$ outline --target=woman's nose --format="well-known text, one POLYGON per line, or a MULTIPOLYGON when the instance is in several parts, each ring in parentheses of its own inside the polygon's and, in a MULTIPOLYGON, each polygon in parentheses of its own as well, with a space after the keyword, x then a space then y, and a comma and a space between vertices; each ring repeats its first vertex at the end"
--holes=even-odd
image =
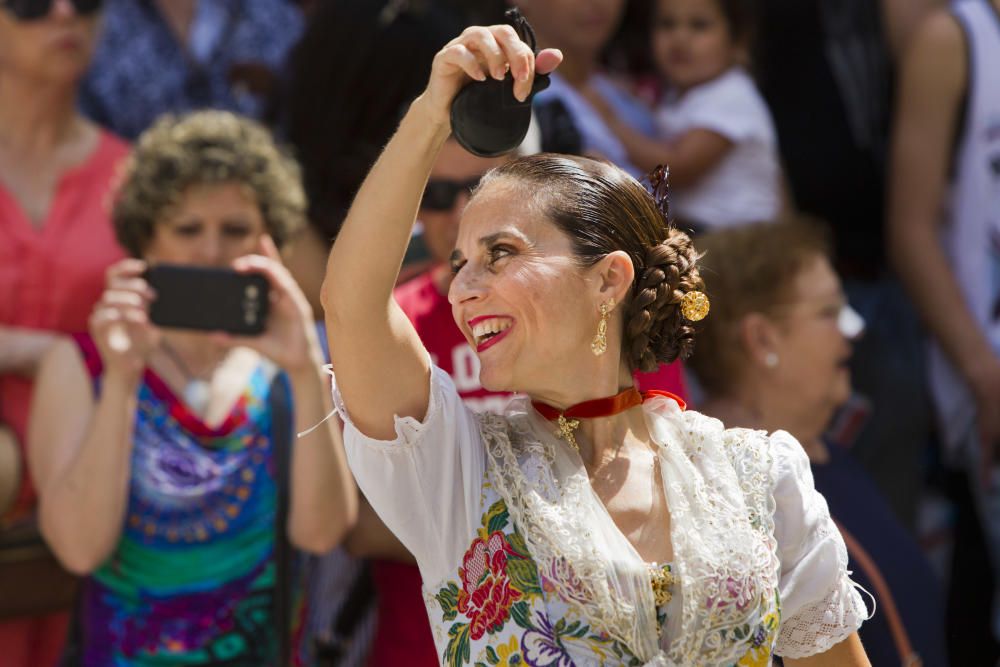
POLYGON ((75 4, 69 0, 56 0, 50 4, 50 16, 57 16, 61 18, 70 17, 74 16, 77 13, 75 4))
POLYGON ((451 283, 448 295, 449 301, 453 306, 473 300, 481 298, 485 292, 481 275, 472 267, 467 264, 458 271, 451 283))
POLYGON ((223 244, 220 238, 211 234, 206 234, 197 246, 199 263, 208 266, 218 266, 225 263, 223 255, 223 244))

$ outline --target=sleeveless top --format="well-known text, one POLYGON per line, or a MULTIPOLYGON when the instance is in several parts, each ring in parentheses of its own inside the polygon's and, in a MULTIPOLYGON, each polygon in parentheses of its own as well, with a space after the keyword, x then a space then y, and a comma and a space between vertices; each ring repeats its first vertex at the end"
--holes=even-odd
MULTIPOLYGON (((965 33, 968 52, 967 114, 964 123, 965 132, 958 145, 946 223, 942 231, 942 240, 967 304, 978 324, 1000 355, 1000 207, 1000 81, 994 68, 1000 61, 1000 14, 989 0, 961 0, 952 4, 951 10, 965 33)), ((975 404, 964 381, 936 343, 932 343, 930 354, 931 387, 946 445, 953 449, 975 434, 975 404)))
POLYGON ((680 410, 675 402, 660 397, 642 404, 659 457, 670 513, 674 561, 668 568, 678 579, 667 604, 654 605, 648 569, 593 492, 578 455, 554 437, 550 425, 523 399, 513 399, 502 415, 476 415, 463 405, 449 376, 434 367, 428 411, 423 421, 397 417, 395 441, 380 441, 367 437, 354 426, 336 387, 333 400, 345 423, 345 443, 350 465, 363 492, 390 529, 416 557, 423 579, 425 601, 441 665, 654 666, 701 665, 715 667, 769 665, 773 654, 796 658, 822 652, 857 630, 867 612, 846 571, 847 553, 821 496, 814 490, 807 457, 789 435, 723 429, 718 421, 680 410))
MULTIPOLYGON (((109 133, 102 130, 97 146, 84 162, 61 173, 49 208, 40 227, 35 226, 12 193, 0 181, 0 325, 68 334, 85 331, 91 310, 104 291, 106 268, 126 256, 116 240, 110 217, 110 194, 119 167, 128 154, 129 146, 109 133)), ((28 417, 34 384, 32 379, 13 373, 0 373, 0 422, 12 428, 21 447, 25 447, 28 417)), ((35 509, 37 497, 30 475, 24 474, 14 507, 8 516, 14 520, 30 515, 35 509)))
MULTIPOLYGON (((275 575, 274 553, 276 490, 269 399, 275 368, 266 362, 254 370, 243 394, 223 424, 213 429, 200 422, 153 371, 146 369, 138 393, 127 507, 120 540, 110 557, 86 580, 79 611, 82 664, 88 667, 124 666, 275 665, 278 640, 273 615, 275 575)), ((102 369, 100 354, 89 336, 76 338, 98 394, 102 369)))

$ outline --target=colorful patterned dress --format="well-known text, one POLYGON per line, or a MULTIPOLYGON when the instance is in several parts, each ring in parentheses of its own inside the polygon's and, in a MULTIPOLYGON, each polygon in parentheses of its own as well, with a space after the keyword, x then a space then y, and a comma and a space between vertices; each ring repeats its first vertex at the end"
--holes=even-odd
MULTIPOLYGON (((254 371, 243 394, 223 424, 213 429, 200 422, 154 373, 147 369, 139 389, 128 503, 121 538, 110 558, 86 580, 79 614, 82 664, 88 667, 129 666, 270 666, 276 663, 277 635, 273 614, 275 574, 274 554, 276 489, 272 457, 272 439, 268 397, 275 371, 264 363, 254 371)), ((90 339, 77 339, 97 388, 100 382, 101 360, 90 339)))
POLYGON ((668 603, 655 606, 649 569, 615 525, 594 492, 578 455, 552 435, 552 427, 523 399, 514 399, 502 416, 476 416, 464 407, 448 375, 436 368, 432 372, 430 401, 425 419, 397 418, 395 441, 369 439, 353 425, 338 391, 333 399, 346 423, 345 438, 349 462, 363 492, 381 517, 417 559, 423 579, 426 604, 441 665, 526 665, 551 667, 633 665, 730 667, 767 666, 774 654, 798 658, 822 652, 854 633, 868 613, 846 570, 847 553, 822 497, 815 491, 805 453, 790 435, 723 429, 720 423, 695 413, 684 413, 672 399, 656 399, 642 404, 653 440, 659 447, 659 462, 671 515, 672 571, 678 578, 668 603))

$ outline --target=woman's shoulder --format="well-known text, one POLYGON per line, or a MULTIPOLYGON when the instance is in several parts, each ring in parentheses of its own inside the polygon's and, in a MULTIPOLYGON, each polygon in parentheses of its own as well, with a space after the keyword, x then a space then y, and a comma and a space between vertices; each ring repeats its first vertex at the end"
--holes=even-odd
POLYGON ((716 418, 694 410, 688 409, 681 413, 683 423, 687 430, 689 446, 704 446, 703 441, 708 440, 722 447, 728 452, 745 448, 768 449, 772 437, 778 437, 780 432, 769 434, 764 430, 739 427, 726 427, 722 421, 716 418))
POLYGON ((718 419, 693 410, 685 410, 680 414, 686 437, 682 439, 684 448, 690 457, 708 449, 717 449, 728 459, 741 479, 751 474, 766 474, 771 484, 775 484, 778 479, 789 474, 801 477, 809 468, 808 458, 796 438, 786 431, 780 430, 769 433, 764 430, 739 427, 727 427, 718 419))
POLYGON ((127 142, 108 130, 88 120, 86 120, 88 131, 93 133, 93 147, 84 161, 68 172, 75 178, 80 179, 89 187, 93 186, 97 193, 103 198, 107 190, 116 186, 116 180, 119 176, 122 164, 130 153, 131 147, 127 142))

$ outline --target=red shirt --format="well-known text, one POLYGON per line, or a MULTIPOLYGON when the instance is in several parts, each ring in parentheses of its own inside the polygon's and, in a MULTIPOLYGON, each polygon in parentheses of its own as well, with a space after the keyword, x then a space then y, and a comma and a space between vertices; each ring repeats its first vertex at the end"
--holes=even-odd
MULTIPOLYGON (((439 292, 432 278, 433 271, 428 271, 399 286, 394 293, 395 299, 414 325, 433 362, 452 377, 463 400, 475 411, 502 412, 511 394, 490 392, 479 384, 479 360, 454 322, 451 306, 446 297, 439 292)), ((437 667, 439 663, 421 590, 421 581, 418 568, 412 565, 377 560, 372 562, 372 573, 379 600, 377 627, 369 662, 370 667, 398 665, 437 667)), ((659 389, 669 391, 687 399, 679 363, 663 366, 657 373, 636 375, 637 384, 642 389, 659 389)))
MULTIPOLYGON (((0 183, 0 325, 68 333, 86 332, 91 310, 103 291, 106 267, 125 256, 116 240, 110 220, 110 192, 119 165, 128 152, 128 144, 103 131, 97 146, 86 162, 61 174, 48 214, 40 226, 34 225, 11 194, 0 183)), ((12 374, 0 375, 0 421, 12 428, 23 449, 32 387, 31 380, 12 374)), ((15 507, 15 512, 23 512, 34 504, 36 497, 29 478, 25 475, 15 507)))

